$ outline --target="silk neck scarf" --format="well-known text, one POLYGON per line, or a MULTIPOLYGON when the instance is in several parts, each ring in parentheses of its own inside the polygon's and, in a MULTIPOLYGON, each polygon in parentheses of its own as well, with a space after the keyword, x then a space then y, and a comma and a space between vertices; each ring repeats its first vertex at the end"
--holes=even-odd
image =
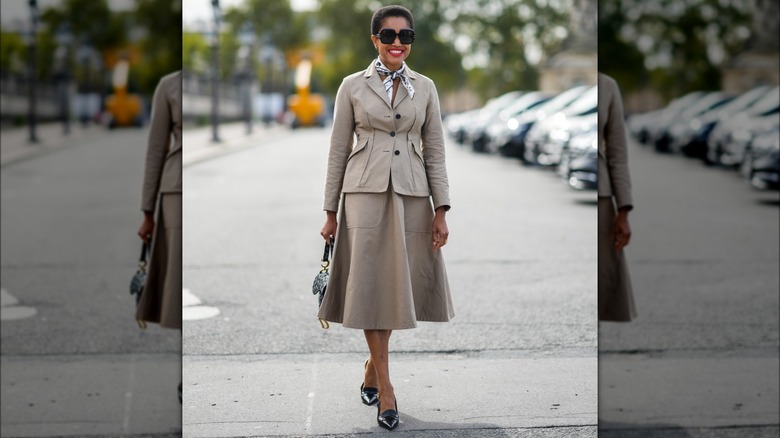
POLYGON ((389 101, 392 102, 393 92, 393 79, 400 78, 401 82, 408 92, 411 98, 413 98, 415 91, 406 73, 406 66, 405 61, 402 65, 401 68, 395 71, 391 71, 383 64, 378 57, 375 62, 375 66, 378 73, 386 76, 383 82, 383 84, 388 95, 389 101))

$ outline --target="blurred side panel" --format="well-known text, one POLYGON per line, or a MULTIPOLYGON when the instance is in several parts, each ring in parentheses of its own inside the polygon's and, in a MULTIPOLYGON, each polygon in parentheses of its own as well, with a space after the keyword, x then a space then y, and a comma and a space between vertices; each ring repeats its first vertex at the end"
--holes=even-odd
POLYGON ((181 373, 181 332, 152 325, 141 331, 135 321, 135 299, 129 292, 130 280, 138 269, 142 243, 136 233, 142 221, 141 194, 152 95, 161 77, 181 68, 181 0, 11 0, 1 2, 0 114, 2 231, 0 288, 2 293, 0 356, 2 386, 1 421, 3 436, 181 436, 181 406, 176 396, 181 373))
POLYGON ((732 1, 600 0, 599 5, 599 70, 615 78, 622 90, 628 129, 629 154, 635 209, 629 214, 633 237, 626 251, 639 316, 629 323, 601 322, 599 326, 599 435, 608 437, 661 436, 777 436, 780 429, 780 385, 778 378, 780 259, 779 137, 778 94, 780 56, 778 2, 768 0, 732 1))

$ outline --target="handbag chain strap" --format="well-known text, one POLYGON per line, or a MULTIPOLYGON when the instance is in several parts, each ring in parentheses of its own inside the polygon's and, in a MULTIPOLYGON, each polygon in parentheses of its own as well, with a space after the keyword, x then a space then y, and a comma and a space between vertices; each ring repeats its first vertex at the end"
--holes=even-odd
POLYGON ((143 269, 146 267, 147 263, 147 258, 149 254, 151 245, 151 242, 147 243, 147 241, 144 241, 142 246, 141 253, 139 260, 139 269, 143 269))
POLYGON ((331 241, 334 243, 328 243, 327 240, 325 244, 323 256, 321 260, 322 271, 320 272, 327 270, 329 266, 331 260, 333 256, 333 249, 335 245, 335 240, 331 235, 331 241))

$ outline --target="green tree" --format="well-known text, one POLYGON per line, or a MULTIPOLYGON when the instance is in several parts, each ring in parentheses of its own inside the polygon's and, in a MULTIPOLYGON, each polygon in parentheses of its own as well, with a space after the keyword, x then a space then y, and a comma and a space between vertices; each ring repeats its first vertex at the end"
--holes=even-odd
POLYGON ((182 64, 184 69, 191 71, 199 71, 207 67, 210 59, 210 48, 204 36, 196 32, 184 32, 182 35, 182 64))
POLYGON ((513 90, 538 88, 538 65, 527 58, 526 51, 532 47, 544 54, 553 53, 561 45, 569 19, 568 2, 560 2, 533 0, 477 0, 469 3, 453 2, 452 6, 457 15, 453 22, 457 33, 464 35, 469 39, 465 53, 481 53, 488 58, 487 66, 478 66, 470 75, 473 85, 483 97, 490 97, 513 90))
POLYGON ((602 71, 619 79, 623 89, 628 90, 649 86, 657 90, 667 99, 695 90, 721 88, 721 68, 724 61, 738 52, 750 34, 749 25, 750 15, 744 2, 729 2, 718 0, 658 0, 651 2, 643 2, 639 0, 601 0, 599 15, 599 64, 602 71))
POLYGON ((134 67, 140 88, 148 93, 154 90, 161 77, 174 71, 182 69, 182 25, 181 2, 168 0, 137 0, 137 5, 133 15, 135 22, 145 30, 145 36, 140 43, 143 54, 143 62, 134 67))

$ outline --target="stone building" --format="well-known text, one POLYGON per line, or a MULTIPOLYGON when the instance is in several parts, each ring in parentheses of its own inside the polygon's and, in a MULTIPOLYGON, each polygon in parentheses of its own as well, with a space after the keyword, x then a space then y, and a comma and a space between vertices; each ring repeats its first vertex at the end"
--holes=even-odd
POLYGON ((725 92, 739 93, 760 85, 780 85, 780 39, 777 34, 780 29, 780 3, 776 0, 753 0, 751 11, 753 15, 752 33, 745 45, 746 50, 727 62, 723 70, 722 87, 725 92))
POLYGON ((598 45, 597 36, 597 0, 573 0, 571 7, 569 34, 562 44, 561 50, 551 55, 545 60, 540 68, 540 90, 550 92, 557 93, 578 85, 595 85, 597 81, 597 49, 598 45))

